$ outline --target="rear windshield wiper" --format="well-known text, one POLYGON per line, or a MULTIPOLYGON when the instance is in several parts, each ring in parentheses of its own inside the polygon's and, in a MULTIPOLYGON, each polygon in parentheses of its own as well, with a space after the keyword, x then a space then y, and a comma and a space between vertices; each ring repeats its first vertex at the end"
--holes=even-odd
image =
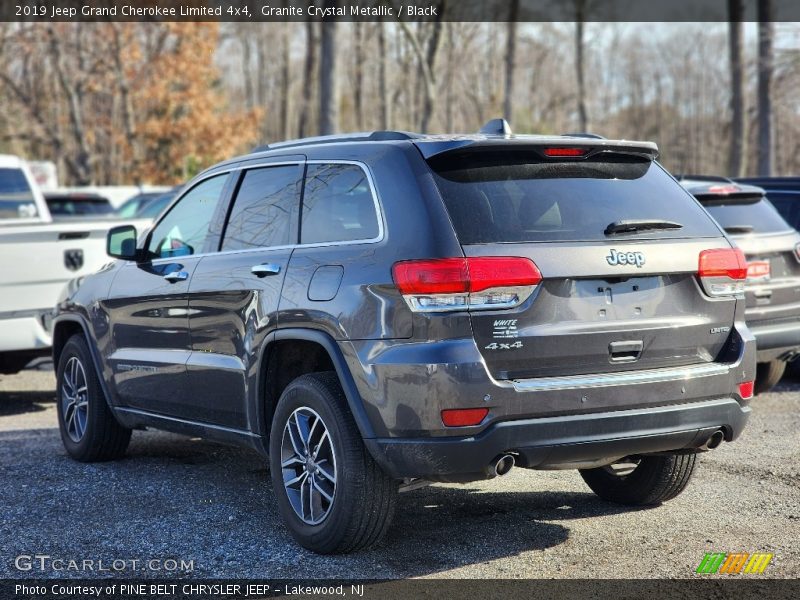
POLYGON ((754 231, 754 227, 751 225, 733 225, 724 227, 725 231, 730 234, 745 234, 750 233, 754 231))
POLYGON ((631 220, 620 220, 609 224, 604 231, 605 235, 613 235, 623 233, 628 233, 651 230, 658 230, 679 229, 684 228, 682 224, 672 221, 648 219, 633 219, 631 220))

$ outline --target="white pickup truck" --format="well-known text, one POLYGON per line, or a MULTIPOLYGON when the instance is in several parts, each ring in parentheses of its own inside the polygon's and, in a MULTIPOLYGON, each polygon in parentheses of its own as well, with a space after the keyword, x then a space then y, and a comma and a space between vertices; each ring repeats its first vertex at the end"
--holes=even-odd
POLYGON ((120 223, 114 220, 90 220, 53 223, 45 201, 25 162, 14 156, 0 155, 0 375, 18 372, 35 357, 49 354, 51 342, 49 327, 52 310, 67 282, 93 272, 109 261, 105 248, 107 230, 120 223))

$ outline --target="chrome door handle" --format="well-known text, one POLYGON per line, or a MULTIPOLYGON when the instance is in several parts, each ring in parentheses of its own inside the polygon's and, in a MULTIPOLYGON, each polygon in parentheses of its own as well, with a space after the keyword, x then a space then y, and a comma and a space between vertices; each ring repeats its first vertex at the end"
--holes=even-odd
POLYGON ((279 273, 281 269, 280 265, 269 263, 265 263, 261 264, 258 264, 251 267, 251 273, 259 277, 264 277, 270 275, 275 275, 279 273))
POLYGON ((171 283, 174 283, 179 281, 183 281, 188 279, 188 273, 184 271, 174 271, 163 276, 163 278, 171 283))

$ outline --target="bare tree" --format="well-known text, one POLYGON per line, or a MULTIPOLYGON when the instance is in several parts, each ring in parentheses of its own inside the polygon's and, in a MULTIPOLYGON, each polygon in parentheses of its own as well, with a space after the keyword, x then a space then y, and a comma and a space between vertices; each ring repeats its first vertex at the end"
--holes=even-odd
POLYGON ((772 116, 771 87, 774 65, 773 47, 774 29, 772 0, 758 0, 758 6, 758 95, 758 174, 762 176, 770 176, 772 171, 772 116))
POLYGON ((389 129, 390 116, 389 93, 387 80, 388 60, 388 50, 386 40, 385 26, 383 22, 377 24, 378 30, 378 48, 380 53, 378 68, 379 105, 380 115, 380 128, 384 130, 389 129))
POLYGON ((743 160, 746 142, 745 127, 745 106, 743 72, 743 50, 742 46, 744 9, 742 0, 728 0, 729 26, 728 40, 729 46, 731 89, 730 99, 731 117, 731 138, 729 146, 728 173, 734 177, 743 175, 743 160))
MULTIPOLYGON (((336 38, 337 24, 335 20, 322 22, 320 73, 320 115, 319 130, 321 135, 328 135, 337 132, 339 125, 338 88, 336 47, 337 49, 336 38)), ((324 7, 334 9, 337 4, 336 0, 325 0, 324 7)))
POLYGON ((311 129, 311 108, 313 101, 313 94, 315 79, 315 74, 317 67, 317 59, 316 55, 317 43, 315 32, 316 25, 313 21, 309 20, 305 22, 306 36, 306 51, 303 72, 303 79, 301 104, 301 108, 298 126, 298 136, 302 137, 309 136, 311 129))
POLYGON ((585 132, 589 130, 589 121, 586 103, 585 77, 584 66, 584 28, 587 4, 586 0, 575 0, 576 14, 575 41, 575 65, 577 85, 577 99, 578 125, 579 131, 585 132))
POLYGON ((517 22, 519 7, 519 0, 512 0, 509 9, 509 20, 507 26, 507 34, 505 60, 505 79, 503 113, 504 117, 507 121, 511 122, 513 118, 513 107, 514 73, 516 52, 517 22))
POLYGON ((413 51, 417 58, 423 82, 424 94, 419 129, 424 133, 428 132, 434 109, 437 85, 435 65, 442 37, 442 19, 445 8, 445 0, 439 0, 437 15, 437 19, 429 25, 431 29, 425 48, 419 32, 412 31, 408 23, 402 20, 398 21, 399 25, 406 36, 413 51))

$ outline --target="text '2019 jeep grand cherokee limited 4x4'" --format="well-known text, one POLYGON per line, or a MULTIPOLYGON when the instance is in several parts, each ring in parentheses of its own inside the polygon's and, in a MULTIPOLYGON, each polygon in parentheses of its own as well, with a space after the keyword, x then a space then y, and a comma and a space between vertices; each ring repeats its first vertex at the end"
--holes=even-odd
POLYGON ((376 543, 389 527, 399 486, 428 481, 469 481, 502 475, 512 467, 577 469, 600 497, 625 504, 657 504, 682 492, 695 466, 696 453, 737 437, 748 419, 756 350, 743 321, 744 259, 700 205, 654 160, 658 151, 653 143, 497 134, 437 136, 381 132, 278 143, 208 169, 189 184, 137 245, 134 228, 121 226, 109 234, 109 254, 121 259, 90 278, 57 308, 54 343, 62 439, 70 456, 85 462, 122 456, 133 428, 147 426, 247 445, 268 457, 277 503, 288 529, 303 546, 321 552, 350 551, 376 543))

